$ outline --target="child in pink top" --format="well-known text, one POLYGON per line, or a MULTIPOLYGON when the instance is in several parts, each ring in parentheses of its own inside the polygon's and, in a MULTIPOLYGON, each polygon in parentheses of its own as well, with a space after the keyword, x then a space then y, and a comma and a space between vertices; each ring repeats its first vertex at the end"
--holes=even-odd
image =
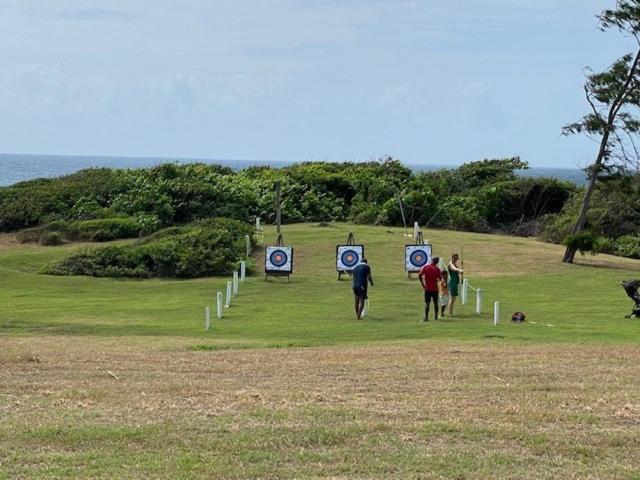
POLYGON ((445 309, 448 304, 449 300, 448 278, 448 274, 447 270, 442 270, 442 278, 439 282, 439 287, 440 292, 439 297, 439 304, 441 308, 441 317, 445 317, 445 309))

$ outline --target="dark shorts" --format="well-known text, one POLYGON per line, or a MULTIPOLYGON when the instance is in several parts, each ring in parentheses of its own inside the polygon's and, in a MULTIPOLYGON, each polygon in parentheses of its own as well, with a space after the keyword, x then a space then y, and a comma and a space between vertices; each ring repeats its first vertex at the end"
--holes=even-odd
POLYGON ((358 299, 367 299, 367 288, 362 286, 353 286, 353 288, 354 296, 358 299))
POLYGON ((430 303, 431 300, 433 300, 434 304, 438 304, 439 295, 439 291, 425 291, 424 294, 424 298, 426 303, 430 303))

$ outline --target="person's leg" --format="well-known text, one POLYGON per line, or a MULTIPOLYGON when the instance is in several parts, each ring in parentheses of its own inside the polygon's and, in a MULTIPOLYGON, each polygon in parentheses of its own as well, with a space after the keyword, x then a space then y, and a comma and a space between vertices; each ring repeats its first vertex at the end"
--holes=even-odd
POLYGON ((457 297, 452 295, 450 298, 449 303, 449 314, 452 318, 454 314, 453 312, 455 303, 457 297))
POLYGON ((433 292, 432 296, 433 296, 435 320, 438 320, 439 314, 439 303, 438 292, 433 292))
POLYGON ((354 297, 355 301, 355 309, 356 317, 358 317, 359 299, 357 296, 354 297))
POLYGON ((364 296, 360 296, 358 300, 357 315, 357 319, 359 320, 361 319, 365 301, 364 296))
POLYGON ((431 298, 428 291, 427 293, 425 290, 424 298, 425 304, 425 308, 423 321, 427 321, 429 320, 430 306, 431 298))

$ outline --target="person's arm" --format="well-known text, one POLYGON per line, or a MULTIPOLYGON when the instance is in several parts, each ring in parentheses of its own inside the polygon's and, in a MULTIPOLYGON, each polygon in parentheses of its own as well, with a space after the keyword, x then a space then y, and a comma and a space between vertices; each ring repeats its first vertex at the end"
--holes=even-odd
POLYGON ((454 271, 460 273, 464 273, 464 270, 459 268, 454 264, 452 262, 449 264, 449 268, 454 271))
POLYGON ((425 282, 424 284, 423 278, 424 274, 422 270, 421 270, 419 274, 419 279, 423 289, 426 289, 425 282))
POLYGON ((369 283, 372 285, 370 286, 374 286, 374 284, 371 273, 371 268, 369 268, 369 272, 368 277, 369 283))

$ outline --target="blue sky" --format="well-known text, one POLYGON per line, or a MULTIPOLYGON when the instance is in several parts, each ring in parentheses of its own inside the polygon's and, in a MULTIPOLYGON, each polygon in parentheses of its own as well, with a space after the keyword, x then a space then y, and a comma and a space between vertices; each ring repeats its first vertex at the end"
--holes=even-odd
POLYGON ((55 0, 0 0, 0 152, 283 160, 366 160, 389 154, 408 163, 456 164, 481 158, 520 155, 534 166, 583 167, 593 156, 596 148, 589 140, 562 138, 559 129, 587 112, 582 91, 584 66, 602 69, 634 46, 614 32, 601 33, 594 14, 615 4, 613 0, 55 0))

